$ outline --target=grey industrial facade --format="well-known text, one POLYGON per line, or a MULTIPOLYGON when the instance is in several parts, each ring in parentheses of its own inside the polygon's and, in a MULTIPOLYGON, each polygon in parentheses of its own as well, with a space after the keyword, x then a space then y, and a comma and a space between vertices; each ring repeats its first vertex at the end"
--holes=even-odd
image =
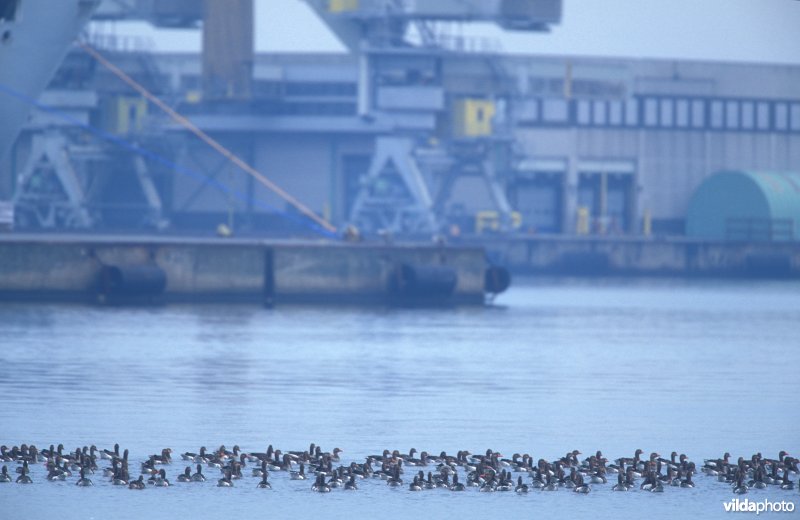
MULTIPOLYGON (((514 170, 504 176, 513 206, 523 214, 523 226, 531 232, 573 232, 579 206, 588 207, 591 215, 599 216, 598 174, 608 173, 606 201, 608 232, 640 233, 643 214, 651 214, 655 232, 682 234, 687 205, 694 189, 712 172, 728 169, 785 171, 800 170, 800 67, 746 64, 563 57, 502 57, 517 82, 520 99, 508 104, 519 154, 514 170)), ((374 136, 382 131, 355 117, 357 61, 345 56, 261 55, 255 67, 256 84, 284 83, 284 114, 269 116, 207 116, 197 119, 209 130, 251 135, 251 153, 257 168, 303 199, 314 209, 340 222, 347 218, 347 206, 357 182, 351 177, 367 170, 374 136)), ((158 63, 175 88, 191 87, 200 73, 199 57, 162 56, 158 63)), ((480 182, 466 182, 459 197, 464 200, 467 213, 493 209, 480 182)), ((215 197, 196 201, 194 209, 213 211, 221 202, 215 197)), ((479 72, 464 76, 479 90, 479 72)), ((279 206, 280 202, 265 192, 257 196, 279 206)))
MULTIPOLYGON (((498 175, 513 209, 521 216, 520 232, 534 234, 579 232, 583 213, 585 232, 608 234, 682 234, 689 198, 704 178, 719 170, 800 170, 800 66, 599 58, 567 56, 517 56, 462 53, 443 60, 442 84, 427 88, 424 79, 415 78, 411 102, 395 99, 389 85, 376 93, 376 103, 392 105, 391 115, 358 116, 358 57, 338 54, 257 54, 254 66, 253 101, 248 105, 218 105, 211 111, 200 102, 201 66, 200 55, 155 54, 147 68, 138 63, 134 53, 115 53, 134 77, 154 76, 163 96, 177 105, 201 127, 314 210, 338 225, 345 223, 375 149, 376 137, 403 134, 422 144, 436 135, 457 97, 487 98, 498 108, 493 123, 498 138, 512 143, 513 156, 498 175)), ((150 110, 149 116, 122 129, 130 134, 162 135, 180 168, 197 172, 195 176, 162 171, 156 179, 167 215, 173 223, 216 222, 226 216, 253 230, 275 223, 272 213, 291 211, 284 202, 203 145, 150 110), (214 187, 221 183, 230 188, 224 193, 214 187)), ((456 181, 443 208, 449 219, 458 221, 465 233, 471 231, 478 213, 496 209, 483 178, 464 176, 456 181)), ((72 96, 91 88, 112 90, 114 96, 130 95, 99 74, 95 82, 73 89, 72 96)), ((48 125, 33 122, 22 137, 12 161, 25 162, 26 139, 48 125)), ((107 120, 103 103, 97 100, 83 107, 91 121, 107 120)), ((62 95, 70 94, 57 80, 52 88, 62 95)), ((425 174, 436 185, 435 172, 425 174)))

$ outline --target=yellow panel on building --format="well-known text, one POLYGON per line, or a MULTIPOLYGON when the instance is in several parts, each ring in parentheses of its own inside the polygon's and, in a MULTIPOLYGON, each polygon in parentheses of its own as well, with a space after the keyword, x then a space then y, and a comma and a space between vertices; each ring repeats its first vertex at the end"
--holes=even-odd
POLYGON ((359 0, 329 0, 329 11, 335 13, 345 12, 350 11, 356 11, 359 7, 359 0))
POLYGON ((480 99, 465 99, 457 101, 455 106, 454 127, 454 133, 456 137, 479 137, 490 136, 493 132, 493 126, 492 122, 496 112, 496 108, 494 102, 480 99))
POLYGON ((120 96, 109 101, 110 105, 110 109, 106 111, 106 126, 109 131, 119 135, 123 135, 143 130, 144 121, 148 110, 147 102, 144 98, 136 97, 120 96))

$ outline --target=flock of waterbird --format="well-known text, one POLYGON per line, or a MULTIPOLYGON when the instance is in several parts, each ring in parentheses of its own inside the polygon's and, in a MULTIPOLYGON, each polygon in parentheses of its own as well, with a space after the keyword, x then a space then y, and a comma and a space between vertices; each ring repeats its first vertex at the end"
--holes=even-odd
MULTIPOLYGON (((270 472, 287 475, 290 480, 313 480, 311 491, 329 493, 332 489, 357 490, 362 479, 381 479, 390 487, 407 487, 411 492, 438 488, 454 491, 464 491, 471 488, 483 492, 513 491, 517 493, 527 493, 532 490, 553 491, 564 489, 577 493, 589 493, 594 485, 606 484, 610 474, 616 474, 616 483, 610 489, 617 491, 641 490, 647 492, 664 492, 667 487, 693 488, 697 466, 685 455, 673 451, 668 459, 655 452, 643 458, 644 450, 636 449, 632 457, 622 457, 610 462, 600 451, 581 460, 581 452, 575 449, 559 459, 550 461, 516 453, 510 459, 490 449, 481 454, 460 450, 454 456, 442 451, 438 456, 412 449, 406 455, 397 450, 367 456, 363 463, 340 464, 342 449, 336 448, 330 453, 312 443, 306 451, 282 451, 269 445, 265 452, 243 452, 237 444, 229 451, 224 445, 211 452, 202 446, 197 453, 185 452, 179 456, 189 465, 175 480, 182 483, 214 482, 202 469, 219 471, 222 476, 216 479, 217 487, 233 487, 235 482, 243 482, 247 468, 251 467, 250 476, 260 479, 256 487, 271 489, 270 472)), ((136 490, 172 485, 163 466, 173 464, 172 450, 168 448, 142 462, 138 478, 131 477, 128 449, 121 453, 118 443, 112 449, 99 450, 93 445, 66 452, 61 444, 40 450, 33 444, 10 447, 0 445, 0 462, 14 464, 17 476, 14 480, 5 463, 2 467, 0 483, 32 484, 31 467, 43 466, 47 472, 46 481, 63 481, 77 475, 76 486, 93 486, 92 478, 100 473, 113 484, 136 490), (111 464, 101 469, 99 463, 105 458, 111 464)), ((782 450, 775 459, 756 454, 733 462, 729 453, 718 459, 706 459, 699 470, 706 475, 730 484, 733 493, 740 494, 773 486, 786 490, 796 489, 789 475, 798 474, 798 460, 782 450)))

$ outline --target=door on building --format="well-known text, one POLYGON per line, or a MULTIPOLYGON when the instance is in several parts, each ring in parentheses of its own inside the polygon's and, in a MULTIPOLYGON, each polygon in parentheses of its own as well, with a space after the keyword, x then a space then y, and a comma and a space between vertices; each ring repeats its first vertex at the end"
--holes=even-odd
POLYGON ((579 209, 585 208, 590 218, 589 227, 589 232, 593 234, 620 234, 632 232, 633 227, 634 203, 634 176, 631 172, 599 171, 580 171, 578 179, 577 205, 579 209))
POLYGON ((563 205, 563 172, 551 171, 522 172, 510 186, 508 195, 510 203, 515 211, 519 212, 522 218, 522 230, 529 233, 563 233, 562 211, 563 205))

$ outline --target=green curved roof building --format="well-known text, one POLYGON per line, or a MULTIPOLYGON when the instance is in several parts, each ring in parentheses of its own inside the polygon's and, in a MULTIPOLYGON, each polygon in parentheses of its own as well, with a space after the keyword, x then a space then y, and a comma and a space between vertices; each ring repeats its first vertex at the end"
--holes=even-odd
POLYGON ((690 200, 686 222, 687 236, 708 239, 757 241, 761 240, 790 241, 800 239, 800 173, 790 172, 723 171, 715 174, 704 181, 695 192, 690 200))

